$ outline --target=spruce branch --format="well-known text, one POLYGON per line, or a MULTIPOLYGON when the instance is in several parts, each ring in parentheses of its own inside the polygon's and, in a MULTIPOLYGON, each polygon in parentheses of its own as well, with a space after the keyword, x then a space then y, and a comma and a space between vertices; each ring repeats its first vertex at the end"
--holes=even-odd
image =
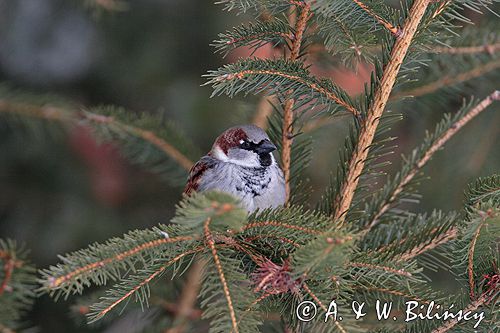
POLYGON ((477 78, 482 76, 499 68, 500 68, 500 60, 495 60, 490 62, 480 65, 468 71, 454 75, 450 76, 445 76, 433 82, 428 83, 422 86, 411 89, 404 91, 398 92, 391 95, 390 100, 397 100, 406 96, 417 97, 429 94, 446 87, 452 86, 477 78))
POLYGON ((396 40, 392 49, 389 60, 384 69, 381 80, 377 87, 366 116, 362 123, 359 135, 359 139, 350 159, 347 172, 347 176, 336 199, 331 203, 337 205, 334 210, 333 220, 339 220, 343 222, 345 215, 350 207, 362 172, 381 117, 387 103, 401 66, 420 22, 429 3, 429 0, 415 0, 412 5, 409 15, 405 23, 401 34, 396 40))
POLYGON ((227 303, 228 310, 230 315, 232 327, 234 333, 239 333, 238 324, 232 299, 222 266, 216 249, 215 242, 209 227, 211 222, 211 218, 207 218, 204 223, 204 235, 205 239, 213 257, 219 276, 227 303))
MULTIPOLYGON (((325 313, 329 311, 328 310, 324 304, 313 292, 305 282, 302 282, 302 287, 307 293, 321 308, 325 313)), ((347 332, 343 326, 338 322, 340 321, 334 321, 334 324, 338 329, 341 333, 347 333, 347 332)))
POLYGON ((116 238, 110 240, 104 244, 95 244, 86 249, 74 252, 61 258, 63 263, 41 271, 42 278, 39 280, 42 285, 41 290, 57 296, 61 294, 69 295, 71 293, 81 292, 84 288, 92 283, 99 285, 105 283, 108 279, 117 280, 129 269, 135 270, 137 262, 151 262, 162 256, 169 255, 164 253, 178 244, 195 240, 194 236, 176 236, 170 237, 169 234, 174 234, 182 230, 177 227, 162 227, 151 230, 134 231, 127 234, 122 239, 116 238))
POLYGON ((376 204, 378 208, 375 212, 371 214, 370 219, 366 226, 365 230, 369 230, 379 223, 380 217, 390 209, 398 197, 418 173, 428 162, 437 151, 454 135, 468 123, 495 101, 500 100, 500 91, 495 91, 492 93, 463 115, 459 113, 457 118, 440 131, 438 129, 430 141, 432 144, 426 148, 425 152, 416 160, 412 161, 411 167, 404 172, 398 175, 399 179, 396 185, 387 185, 385 190, 388 194, 383 201, 376 204), (446 131, 442 132, 443 129, 446 131))
POLYGON ((359 113, 346 93, 340 88, 334 85, 331 81, 326 79, 320 80, 310 76, 308 71, 304 68, 301 62, 292 63, 284 60, 253 60, 247 61, 243 60, 233 64, 227 65, 216 71, 212 71, 205 75, 210 80, 205 84, 211 84, 214 89, 213 96, 225 93, 231 97, 240 92, 245 91, 245 93, 259 93, 263 91, 269 90, 268 94, 273 95, 292 90, 294 94, 301 97, 301 104, 316 101, 320 103, 340 105, 355 116, 359 116, 359 113))
POLYGON ((365 11, 371 16, 380 24, 392 34, 397 37, 399 37, 402 32, 400 28, 396 27, 376 13, 360 0, 351 0, 355 3, 361 8, 365 11))
POLYGON ((406 262, 416 257, 434 249, 440 246, 456 239, 459 234, 458 227, 453 227, 440 234, 432 240, 432 242, 423 243, 420 245, 415 247, 407 252, 400 255, 397 260, 404 262, 406 262))
MULTIPOLYGON (((198 248, 181 253, 170 260, 165 264, 161 264, 157 268, 155 264, 145 269, 136 276, 125 279, 113 289, 110 290, 106 293, 110 296, 103 297, 101 302, 90 306, 90 310, 87 315, 90 324, 103 317, 117 306, 130 297, 135 294, 137 295, 140 291, 145 289, 151 281, 158 277, 165 272, 165 270, 188 255, 194 254, 203 250, 202 246, 198 248), (133 286, 131 289, 131 283, 133 286)), ((146 293, 144 290, 142 295, 137 296, 141 303, 146 302, 146 293)))
POLYGON ((151 144, 171 158, 188 172, 194 163, 170 143, 156 135, 154 132, 133 126, 122 122, 109 115, 103 115, 88 111, 84 111, 74 109, 66 110, 58 107, 48 106, 40 106, 29 104, 10 102, 2 98, 0 101, 0 112, 10 113, 55 121, 73 126, 80 124, 82 122, 114 128, 124 131, 131 135, 139 138, 151 144))
MULTIPOLYGON (((291 148, 293 140, 293 128, 294 116, 293 111, 294 103, 294 99, 289 98, 285 101, 285 105, 283 113, 282 136, 281 141, 281 157, 285 183, 285 203, 288 204, 290 197, 290 183, 291 173, 290 169, 291 165, 291 148)), ((302 43, 303 35, 307 26, 307 22, 310 17, 310 4, 306 3, 301 9, 295 27, 295 32, 289 59, 293 62, 298 59, 302 43)), ((292 91, 288 93, 291 95, 292 91)))
POLYGON ((480 211, 478 212, 481 217, 481 221, 477 226, 475 232, 473 233, 467 253, 468 262, 467 265, 467 269, 468 281, 469 285, 470 297, 472 300, 476 298, 475 295, 475 282, 474 263, 475 265, 474 257, 476 248, 476 244, 483 228, 487 223, 488 219, 496 218, 496 213, 492 210, 484 211, 480 211))
MULTIPOLYGON (((492 296, 487 293, 484 293, 476 300, 470 303, 467 307, 463 309, 463 313, 473 312, 477 310, 479 308, 485 305, 490 301, 492 296)), ((455 327, 460 321, 458 318, 454 318, 445 322, 442 326, 435 329, 430 333, 444 333, 449 331, 455 327)))
POLYGON ((9 332, 13 332, 19 327, 22 317, 30 308, 35 297, 34 290, 36 286, 36 281, 35 270, 28 260, 28 253, 23 246, 19 246, 13 241, 9 239, 0 239, 0 331, 9 332))

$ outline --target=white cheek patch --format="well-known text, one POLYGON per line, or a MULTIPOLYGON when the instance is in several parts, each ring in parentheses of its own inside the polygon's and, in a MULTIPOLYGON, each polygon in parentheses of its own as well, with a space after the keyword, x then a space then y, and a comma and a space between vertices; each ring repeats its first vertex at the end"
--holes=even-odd
POLYGON ((218 146, 213 149, 213 154, 216 159, 226 162, 229 160, 226 154, 225 154, 218 146))

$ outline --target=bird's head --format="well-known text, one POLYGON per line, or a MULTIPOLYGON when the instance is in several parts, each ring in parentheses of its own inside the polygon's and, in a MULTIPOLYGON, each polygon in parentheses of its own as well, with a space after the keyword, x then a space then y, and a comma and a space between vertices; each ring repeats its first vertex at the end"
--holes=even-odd
POLYGON ((222 161, 236 164, 247 167, 266 167, 275 163, 272 153, 277 148, 269 139, 268 135, 260 128, 254 125, 243 125, 230 128, 223 132, 216 140, 209 155, 222 161))

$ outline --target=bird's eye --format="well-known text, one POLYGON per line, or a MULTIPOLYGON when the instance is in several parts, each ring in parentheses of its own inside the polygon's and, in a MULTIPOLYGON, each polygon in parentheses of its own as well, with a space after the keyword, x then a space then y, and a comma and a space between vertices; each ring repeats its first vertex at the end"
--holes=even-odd
POLYGON ((243 140, 243 139, 239 141, 240 147, 240 148, 245 149, 249 149, 250 147, 250 142, 246 140, 243 140))

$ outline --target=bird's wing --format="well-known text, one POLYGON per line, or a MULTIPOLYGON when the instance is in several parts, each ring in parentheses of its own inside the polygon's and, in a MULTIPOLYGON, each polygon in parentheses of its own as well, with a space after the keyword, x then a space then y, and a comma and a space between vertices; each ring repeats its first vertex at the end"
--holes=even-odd
POLYGON ((208 169, 212 169, 215 165, 215 161, 212 157, 208 156, 204 156, 204 157, 194 164, 189 173, 188 180, 183 193, 189 196, 192 193, 197 191, 202 177, 208 169))

